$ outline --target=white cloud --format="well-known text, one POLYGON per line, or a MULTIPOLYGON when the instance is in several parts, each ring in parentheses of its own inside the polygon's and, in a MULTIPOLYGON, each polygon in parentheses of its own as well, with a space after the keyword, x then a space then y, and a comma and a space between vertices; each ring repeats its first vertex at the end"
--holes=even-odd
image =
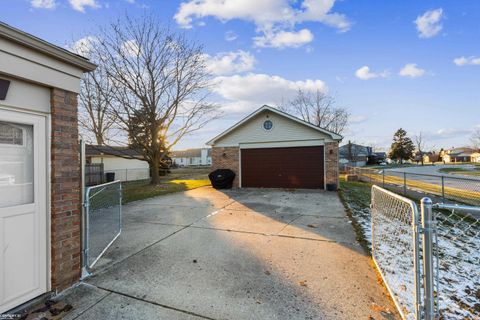
POLYGON ((67 46, 67 49, 77 54, 87 57, 89 57, 95 45, 98 41, 98 40, 99 39, 94 36, 86 36, 76 41, 70 45, 67 46))
POLYGON ((314 37, 310 30, 306 29, 303 29, 297 32, 293 31, 281 31, 274 33, 267 32, 262 36, 254 37, 254 45, 257 47, 263 47, 284 48, 289 47, 296 48, 301 46, 312 41, 314 37))
POLYGON ((253 70, 256 60, 254 56, 250 53, 242 50, 231 52, 226 52, 220 53, 214 56, 205 55, 207 67, 209 71, 216 75, 224 75, 249 71, 253 70))
MULTIPOLYGON (((282 32, 299 33, 294 31, 295 26, 300 23, 307 22, 318 22, 336 29, 341 32, 348 31, 351 25, 350 21, 342 14, 331 12, 336 0, 302 0, 300 7, 294 3, 297 1, 283 0, 187 0, 181 4, 174 18, 181 27, 188 28, 192 28, 193 24, 193 20, 204 18, 209 16, 214 17, 221 21, 226 21, 237 19, 252 22, 256 25, 256 31, 265 37, 271 37, 282 32)), ((306 36, 306 31, 303 31, 302 35, 306 36)), ((302 43, 307 43, 304 39, 302 43)))
POLYGON ((55 8, 57 4, 55 0, 31 0, 30 2, 32 7, 36 8, 47 9, 53 9, 55 8))
POLYGON ((227 31, 225 34, 225 40, 231 42, 229 41, 233 41, 237 39, 237 35, 232 31, 227 31))
POLYGON ((101 8, 100 7, 99 3, 95 0, 69 0, 69 2, 72 8, 77 11, 84 13, 85 11, 85 7, 90 7, 94 9, 99 8, 101 8))
POLYGON ((473 57, 475 56, 465 57, 464 56, 454 59, 454 63, 458 66, 473 65, 480 65, 480 57, 473 57))
POLYGON ((385 70, 381 72, 372 72, 368 66, 364 66, 358 69, 357 69, 355 73, 356 77, 362 80, 367 80, 375 78, 384 78, 388 77, 389 74, 387 70, 385 70))
POLYGON ((399 75, 401 76, 414 78, 423 76, 425 74, 425 70, 418 67, 417 64, 413 63, 408 63, 410 64, 407 64, 400 70, 399 75))
POLYGON ((264 104, 277 104, 283 99, 289 100, 293 98, 297 93, 299 89, 306 91, 318 91, 326 92, 327 88, 325 84, 322 80, 313 80, 309 79, 301 81, 292 81, 279 76, 275 76, 264 74, 250 73, 246 75, 223 76, 215 78, 215 86, 212 90, 227 101, 223 105, 225 109, 232 111, 247 111, 255 109, 264 104))
POLYGON ((417 18, 414 22, 419 33, 419 38, 429 38, 434 36, 438 34, 442 30, 442 26, 441 21, 443 17, 443 8, 438 8, 438 9, 426 11, 423 15, 417 17, 417 18))
POLYGON ((471 129, 461 128, 449 128, 445 129, 440 129, 434 132, 427 132, 425 133, 426 137, 432 140, 442 140, 451 138, 464 137, 468 137, 469 133, 470 135, 472 131, 471 129))

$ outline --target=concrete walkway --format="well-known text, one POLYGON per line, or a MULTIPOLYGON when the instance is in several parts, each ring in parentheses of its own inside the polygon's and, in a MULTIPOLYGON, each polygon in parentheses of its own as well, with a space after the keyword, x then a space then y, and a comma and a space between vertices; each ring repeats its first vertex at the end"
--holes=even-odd
POLYGON ((336 193, 305 191, 254 190, 231 190, 223 192, 207 187, 132 203, 124 207, 124 229, 120 238, 98 263, 94 275, 84 283, 57 297, 75 306, 67 319, 350 319, 397 319, 398 315, 384 288, 379 284, 370 260, 356 241, 354 232, 336 193))

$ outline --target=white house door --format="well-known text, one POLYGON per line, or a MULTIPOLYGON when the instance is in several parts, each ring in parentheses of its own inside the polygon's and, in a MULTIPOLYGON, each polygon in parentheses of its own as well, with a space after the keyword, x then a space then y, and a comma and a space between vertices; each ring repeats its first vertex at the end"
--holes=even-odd
POLYGON ((46 138, 46 117, 0 109, 0 314, 21 304, 47 291, 47 218, 46 205, 47 201, 46 138))

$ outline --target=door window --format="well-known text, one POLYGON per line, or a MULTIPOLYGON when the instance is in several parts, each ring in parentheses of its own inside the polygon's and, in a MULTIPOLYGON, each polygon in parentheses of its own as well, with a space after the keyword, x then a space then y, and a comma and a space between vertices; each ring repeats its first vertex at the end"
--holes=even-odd
POLYGON ((33 126, 0 121, 0 208, 13 206, 30 203, 34 203, 34 191, 33 178, 34 174, 33 169, 34 164, 33 145, 33 126))

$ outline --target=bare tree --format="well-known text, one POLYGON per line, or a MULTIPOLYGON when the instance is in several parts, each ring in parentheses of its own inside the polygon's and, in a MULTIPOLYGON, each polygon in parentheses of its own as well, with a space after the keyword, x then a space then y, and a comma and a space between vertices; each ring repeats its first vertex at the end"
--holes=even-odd
POLYGON ((422 132, 418 133, 420 134, 414 136, 415 145, 418 153, 420 157, 420 160, 423 167, 424 164, 424 160, 423 156, 425 151, 425 141, 422 132))
POLYGON ((93 136, 97 145, 103 145, 114 137, 114 130, 116 126, 116 119, 115 114, 111 112, 113 100, 113 86, 106 75, 103 66, 99 66, 95 71, 85 74, 81 82, 81 90, 79 96, 79 123, 82 129, 89 135, 93 136))
POLYGON ((317 90, 316 92, 308 92, 301 90, 299 90, 296 97, 286 104, 282 104, 279 109, 297 116, 306 121, 318 127, 340 134, 346 129, 348 123, 349 115, 348 111, 342 107, 337 107, 334 97, 317 90))
POLYGON ((100 64, 104 66, 109 81, 115 85, 114 97, 116 101, 112 106, 112 111, 115 115, 119 126, 128 134, 129 145, 141 152, 143 156, 149 164, 152 184, 159 183, 159 167, 166 161, 169 151, 181 138, 198 130, 219 116, 216 106, 206 101, 208 95, 211 77, 206 68, 202 47, 186 39, 184 35, 175 34, 163 26, 152 16, 144 16, 138 20, 127 17, 124 21, 118 21, 103 30, 96 46, 100 64))
POLYGON ((480 149, 480 128, 478 128, 473 131, 473 132, 470 139, 472 144, 475 149, 480 149))

